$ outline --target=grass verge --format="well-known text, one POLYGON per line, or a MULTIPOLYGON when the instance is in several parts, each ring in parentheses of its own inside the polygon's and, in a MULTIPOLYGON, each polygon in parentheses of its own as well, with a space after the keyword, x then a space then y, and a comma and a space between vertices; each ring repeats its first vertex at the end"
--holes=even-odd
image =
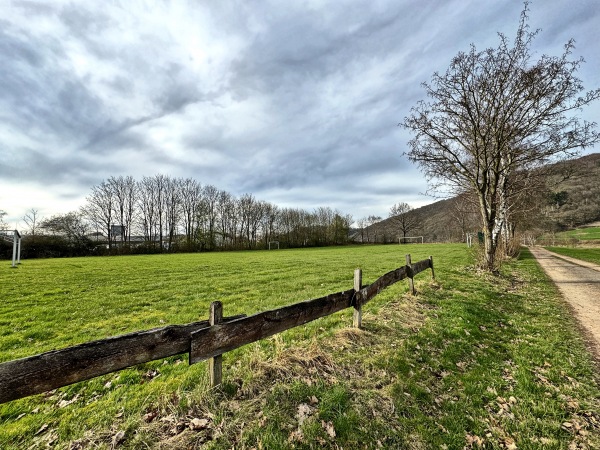
POLYGON ((563 255, 597 264, 600 264, 600 248, 585 248, 563 247, 546 247, 547 250, 563 255))
POLYGON ((574 238, 580 240, 600 240, 600 227, 586 227, 584 228, 579 228, 559 233, 557 233, 557 237, 574 238))
MULTIPOLYGON (((49 443, 57 448, 207 448, 218 449, 351 448, 430 449, 480 448, 535 449, 600 448, 599 388, 592 363, 564 303, 526 250, 519 259, 506 266, 501 277, 490 278, 475 271, 463 246, 432 246, 421 249, 435 256, 437 283, 422 277, 417 280, 418 297, 408 296, 403 282, 385 291, 365 308, 363 330, 348 329, 350 310, 224 355, 224 385, 218 390, 208 390, 204 364, 189 367, 177 358, 138 367, 48 394, 0 406, 0 442, 4 448, 41 448, 49 443)), ((343 253, 329 253, 331 267, 320 266, 324 276, 352 258, 372 261, 397 260, 397 245, 343 253)))

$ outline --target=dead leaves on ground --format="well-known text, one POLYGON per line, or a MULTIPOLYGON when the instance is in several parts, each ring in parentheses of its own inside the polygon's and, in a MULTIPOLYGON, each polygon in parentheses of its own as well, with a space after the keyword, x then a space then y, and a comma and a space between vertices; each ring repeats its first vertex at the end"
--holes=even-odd
MULTIPOLYGON (((297 407, 295 416, 297 423, 297 427, 288 435, 288 442, 305 442, 305 438, 304 429, 305 425, 318 420, 318 410, 317 406, 319 401, 314 395, 309 398, 309 403, 300 403, 297 407)), ((320 422, 321 428, 324 432, 324 436, 332 440, 337 436, 333 422, 322 420, 320 422)), ((318 443, 322 445, 326 443, 324 437, 318 436, 315 438, 318 443)))

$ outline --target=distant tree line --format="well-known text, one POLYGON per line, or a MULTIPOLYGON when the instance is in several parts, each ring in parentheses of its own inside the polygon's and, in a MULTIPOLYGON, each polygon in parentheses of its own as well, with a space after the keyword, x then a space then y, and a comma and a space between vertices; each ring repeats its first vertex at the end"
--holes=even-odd
POLYGON ((40 220, 37 210, 31 210, 23 219, 29 228, 23 247, 25 257, 73 256, 79 255, 258 249, 268 248, 269 242, 278 241, 280 248, 310 247, 348 244, 352 216, 327 207, 319 207, 311 211, 297 208, 281 208, 271 203, 257 199, 251 194, 244 194, 238 197, 210 185, 203 185, 192 178, 177 178, 160 174, 137 180, 130 176, 111 177, 92 187, 84 205, 79 210, 40 220))

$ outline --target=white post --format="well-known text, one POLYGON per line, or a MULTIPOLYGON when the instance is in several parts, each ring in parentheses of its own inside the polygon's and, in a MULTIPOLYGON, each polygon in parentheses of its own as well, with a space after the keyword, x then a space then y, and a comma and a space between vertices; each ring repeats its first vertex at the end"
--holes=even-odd
POLYGON ((13 268, 16 267, 17 244, 19 238, 19 234, 17 230, 14 230, 13 241, 13 245, 12 262, 12 266, 13 268))
POLYGON ((17 264, 20 264, 21 246, 22 236, 21 238, 20 234, 19 234, 17 246, 18 246, 17 253, 17 264))

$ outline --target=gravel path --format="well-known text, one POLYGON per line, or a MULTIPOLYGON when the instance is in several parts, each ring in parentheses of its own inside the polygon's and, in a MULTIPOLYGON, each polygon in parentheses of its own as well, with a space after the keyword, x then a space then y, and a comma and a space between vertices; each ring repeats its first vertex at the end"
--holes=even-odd
POLYGON ((539 247, 530 247, 529 249, 546 273, 558 287, 564 298, 571 308, 582 327, 586 340, 600 365, 600 266, 595 264, 556 254, 539 247))

